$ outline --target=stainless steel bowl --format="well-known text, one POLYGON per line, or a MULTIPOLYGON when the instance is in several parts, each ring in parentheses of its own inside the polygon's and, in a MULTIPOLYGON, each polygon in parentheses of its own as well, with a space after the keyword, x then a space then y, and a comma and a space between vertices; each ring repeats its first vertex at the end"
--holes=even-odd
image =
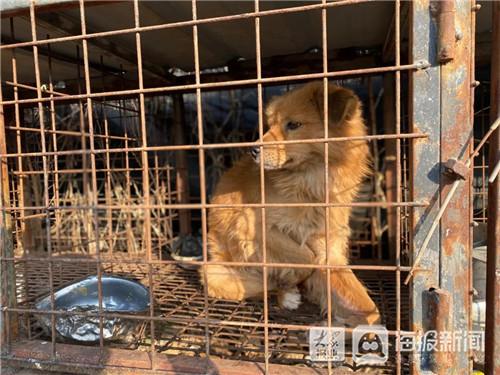
MULTIPOLYGON (((94 342, 99 341, 100 332, 99 323, 99 318, 77 314, 92 312, 97 313, 99 309, 98 290, 98 276, 92 276, 67 286, 57 291, 54 295, 55 309, 75 313, 69 314, 55 315, 55 326, 58 337, 85 342, 94 342)), ((140 283, 116 276, 101 276, 102 290, 102 311, 120 314, 145 314, 149 309, 149 303, 150 297, 149 290, 140 283)), ((120 317, 103 318, 103 339, 108 340, 118 340, 129 341, 134 338, 142 322, 138 319, 124 319, 120 317)), ((39 314, 38 319, 47 334, 51 335, 51 318, 49 314, 39 314)), ((51 299, 49 294, 35 304, 37 310, 51 310, 51 299)))

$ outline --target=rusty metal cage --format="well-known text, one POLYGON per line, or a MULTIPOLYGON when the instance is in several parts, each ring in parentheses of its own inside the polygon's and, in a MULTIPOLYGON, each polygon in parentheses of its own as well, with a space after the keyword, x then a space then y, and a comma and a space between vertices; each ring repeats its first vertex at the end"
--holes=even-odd
MULTIPOLYGON (((10 365, 76 372, 157 373, 342 373, 356 370, 396 374, 452 371, 467 374, 473 369, 472 351, 444 352, 403 351, 399 343, 402 336, 420 338, 429 330, 469 332, 472 328, 472 221, 488 225, 487 345, 485 367, 492 375, 498 367, 498 316, 498 281, 494 276, 498 259, 498 179, 486 183, 498 160, 498 130, 489 126, 498 116, 499 4, 479 3, 463 0, 392 2, 353 0, 294 2, 251 1, 223 3, 198 1, 151 2, 39 1, 6 5, 2 10, 2 88, 0 121, 2 286, 2 361, 10 365), (214 208, 239 208, 210 203, 210 194, 220 174, 248 148, 263 145, 265 99, 311 79, 324 82, 324 138, 273 142, 277 144, 319 143, 326 149, 334 142, 365 141, 370 144, 374 172, 353 207, 351 249, 352 265, 281 263, 266 262, 265 210, 293 205, 265 202, 265 168, 260 161, 260 203, 248 205, 261 214, 263 262, 218 262, 226 266, 257 267, 263 269, 263 301, 236 301, 210 298, 195 268, 215 264, 207 255, 207 212, 214 208), (266 287, 269 267, 324 269, 327 275, 348 267, 365 283, 389 333, 389 361, 368 368, 354 364, 348 344, 345 364, 311 361, 307 336, 310 328, 335 325, 330 302, 326 321, 319 316, 317 305, 304 304, 292 314, 279 308, 266 287), (111 342, 104 339, 103 320, 117 315, 103 310, 100 285, 98 313, 57 310, 53 293, 63 286, 93 274, 100 279, 110 273, 139 281, 151 290, 148 314, 119 316, 141 327, 128 342, 111 342), (352 87, 363 98, 369 136, 328 138, 328 85, 329 81, 352 87), (59 339, 55 327, 58 316, 86 315, 99 319, 100 339, 95 346, 59 339), (167 252, 180 238, 200 232, 202 260, 176 260, 167 252), (374 23, 383 37, 376 48, 348 37, 349 21, 359 16, 367 25, 352 32, 364 43, 374 23), (306 52, 277 47, 299 21, 311 29, 306 38, 285 44, 309 47, 306 52), (493 25, 490 50, 477 52, 476 12, 481 15, 483 32, 493 25), (492 68, 474 101, 476 59, 480 65, 492 68), (44 311, 35 309, 36 300, 51 295, 51 309, 44 311), (51 318, 51 332, 42 329, 37 318, 41 313, 51 318), (155 56, 155 44, 169 40, 175 46, 155 56), (110 18, 115 11, 121 21, 98 26, 91 20, 110 18), (451 158, 471 168, 462 173, 446 164, 451 158), (213 46, 225 35, 234 45, 213 46), (383 16, 380 22, 370 21, 370 14, 383 16), (170 56, 178 56, 178 66, 169 63, 170 56), (223 119, 212 118, 217 111, 226 113, 223 119), (253 110, 249 121, 243 110, 253 110), (230 53, 235 58, 221 62, 230 53)), ((319 207, 327 212, 346 205, 329 201, 327 193, 324 202, 293 204, 298 207, 319 207)), ((328 159, 325 155, 325 190, 328 186, 328 159)), ((326 247, 330 242, 326 220, 326 247)))

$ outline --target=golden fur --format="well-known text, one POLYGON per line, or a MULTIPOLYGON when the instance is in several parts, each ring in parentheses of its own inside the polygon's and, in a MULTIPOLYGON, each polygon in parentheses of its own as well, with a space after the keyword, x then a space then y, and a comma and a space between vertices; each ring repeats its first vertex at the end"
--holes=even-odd
MULTIPOLYGON (((324 143, 308 144, 264 145, 262 153, 255 152, 254 158, 247 154, 222 176, 211 201, 215 204, 261 203, 259 158, 263 157, 265 172, 265 203, 325 203, 324 143)), ((350 207, 335 207, 328 210, 329 238, 328 257, 325 244, 325 207, 266 208, 265 227, 267 263, 327 264, 348 265, 348 251, 350 207)), ((243 208, 218 208, 210 210, 208 219, 209 229, 208 238, 209 260, 216 261, 263 262, 261 208, 243 208)), ((262 138, 264 142, 287 140, 324 138, 323 111, 323 82, 313 82, 273 99, 266 108, 267 131, 262 138), (300 125, 291 130, 290 122, 300 125)), ((360 183, 369 170, 369 148, 364 140, 329 142, 328 157, 329 201, 333 203, 350 204, 356 196, 360 183)), ((374 323, 379 321, 378 310, 361 283, 351 270, 331 270, 332 311, 336 320, 347 324, 374 323)), ((239 300, 263 296, 263 267, 228 267, 220 265, 206 265, 208 294, 214 297, 239 300)), ((327 271, 316 269, 280 268, 269 266, 268 271, 268 291, 277 291, 280 304, 288 293, 298 293, 297 285, 303 286, 304 296, 321 307, 323 314, 327 309, 327 271)), ((351 91, 331 84, 328 89, 329 101, 329 137, 362 136, 366 134, 359 98, 351 91)))

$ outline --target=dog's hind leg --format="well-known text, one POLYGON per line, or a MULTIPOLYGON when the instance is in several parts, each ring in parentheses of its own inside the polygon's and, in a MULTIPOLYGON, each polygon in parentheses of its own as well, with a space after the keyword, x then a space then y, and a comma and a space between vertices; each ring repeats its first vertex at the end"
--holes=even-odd
MULTIPOLYGON (((328 308, 328 298, 327 293, 328 283, 330 283, 332 307, 332 312, 336 321, 353 326, 361 324, 375 324, 379 322, 380 316, 378 309, 364 286, 350 269, 341 269, 331 270, 329 280, 327 280, 327 270, 318 269, 303 283, 307 290, 307 298, 313 302, 319 304, 324 314, 328 308)), ((324 237, 312 238, 311 245, 315 250, 318 255, 317 264, 348 265, 347 255, 347 237, 338 232, 336 237, 332 238, 329 244, 328 255, 327 260, 325 249, 326 246, 324 237)))
POLYGON ((380 315, 377 307, 369 295, 365 287, 352 271, 347 269, 345 270, 339 270, 331 272, 330 282, 334 300, 333 304, 337 316, 345 320, 348 325, 353 326, 360 324, 376 324, 380 322, 380 315))
MULTIPOLYGON (((228 267, 220 265, 207 265, 206 279, 208 294, 211 297, 234 300, 242 300, 244 299, 263 296, 263 281, 262 274, 237 267, 228 267)), ((202 268, 200 272, 202 282, 205 283, 205 277, 202 268)))
MULTIPOLYGON (((348 269, 332 270, 330 274, 330 283, 332 295, 331 299, 332 305, 332 312, 334 316, 334 320, 340 323, 344 323, 352 327, 361 324, 377 324, 380 320, 380 314, 375 304, 369 295, 366 289, 352 271, 348 269)), ((304 285, 308 291, 307 296, 311 301, 320 305, 323 313, 327 311, 328 306, 327 289, 327 278, 326 271, 322 270, 316 270, 312 276, 305 281, 304 285)))

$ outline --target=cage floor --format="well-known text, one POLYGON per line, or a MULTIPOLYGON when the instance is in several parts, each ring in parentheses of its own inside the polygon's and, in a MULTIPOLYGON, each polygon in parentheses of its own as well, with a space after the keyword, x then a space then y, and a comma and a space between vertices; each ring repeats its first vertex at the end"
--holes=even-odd
MULTIPOLYGON (((196 271, 170 264, 160 265, 151 265, 156 316, 164 319, 154 322, 155 351, 170 355, 205 356, 207 348, 207 336, 210 355, 226 359, 263 362, 265 354, 264 327, 246 325, 243 323, 264 323, 264 305, 262 301, 234 301, 208 298, 208 319, 214 323, 204 324, 205 296, 196 271)), ((322 363, 309 361, 308 329, 292 329, 270 326, 268 332, 268 343, 269 359, 271 363, 302 366, 323 367, 322 363)), ((356 273, 364 282, 381 313, 382 323, 390 330, 396 330, 396 281, 394 272, 365 271, 356 273)), ((16 265, 18 285, 18 299, 20 306, 33 306, 33 302, 49 292, 47 264, 32 262, 21 262, 16 265)), ((292 325, 325 325, 316 306, 304 302, 298 310, 292 312, 278 308, 275 298, 271 295, 269 301, 269 323, 292 325)), ((54 289, 96 273, 96 264, 56 262, 52 268, 54 289)), ((115 262, 102 264, 102 272, 135 279, 150 287, 147 264, 127 264, 115 262)), ((144 322, 140 337, 133 343, 123 343, 105 342, 106 346, 150 351, 151 345, 150 323, 144 322)), ((40 328, 34 316, 25 316, 23 320, 27 338, 48 339, 40 328)), ((407 329, 409 322, 408 289, 401 287, 401 329, 407 329)), ((394 373, 394 341, 390 340, 390 360, 379 369, 381 373, 394 373)), ((346 361, 342 368, 353 368, 349 346, 347 345, 346 361)))

